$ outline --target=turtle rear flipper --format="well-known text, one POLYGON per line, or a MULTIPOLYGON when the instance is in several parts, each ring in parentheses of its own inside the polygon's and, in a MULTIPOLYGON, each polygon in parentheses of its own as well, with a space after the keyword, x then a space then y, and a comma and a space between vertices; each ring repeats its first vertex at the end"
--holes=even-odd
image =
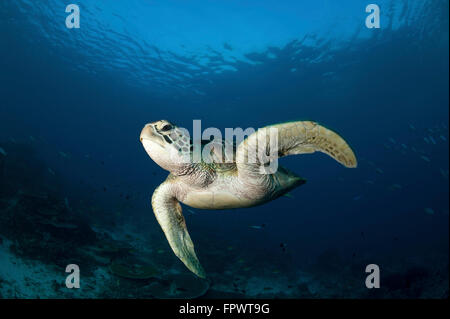
POLYGON ((170 246, 175 254, 186 266, 190 270, 199 277, 204 278, 206 277, 205 272, 198 259, 195 252, 193 243, 187 230, 185 219, 182 214, 182 210, 181 206, 176 198, 173 194, 169 183, 165 182, 158 187, 153 194, 152 199, 152 207, 155 215, 168 241, 170 246))
POLYGON ((298 121, 278 124, 265 127, 252 134, 238 146, 236 154, 236 162, 238 170, 240 176, 247 177, 255 176, 261 174, 260 168, 266 165, 272 158, 270 154, 271 148, 276 148, 271 151, 278 157, 297 154, 313 153, 319 151, 324 153, 330 156, 343 165, 351 168, 357 166, 357 160, 352 150, 342 137, 336 133, 314 122, 308 121, 298 121), (278 140, 273 145, 275 136, 278 140), (266 156, 261 156, 264 152, 266 156))

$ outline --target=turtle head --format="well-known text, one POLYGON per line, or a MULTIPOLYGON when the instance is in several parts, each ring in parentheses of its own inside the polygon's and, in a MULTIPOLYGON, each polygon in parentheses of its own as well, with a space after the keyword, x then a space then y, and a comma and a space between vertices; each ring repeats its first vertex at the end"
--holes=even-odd
POLYGON ((186 156, 190 154, 190 141, 189 134, 186 129, 179 128, 166 120, 158 121, 146 124, 142 130, 140 136, 140 140, 147 153, 158 165, 164 169, 174 173, 180 170, 189 163, 190 156, 186 156))

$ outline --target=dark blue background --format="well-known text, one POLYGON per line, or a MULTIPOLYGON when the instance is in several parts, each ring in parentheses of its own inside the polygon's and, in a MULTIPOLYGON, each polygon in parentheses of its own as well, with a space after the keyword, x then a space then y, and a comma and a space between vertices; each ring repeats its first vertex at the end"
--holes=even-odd
POLYGON ((308 180, 307 184, 293 191, 293 198, 284 197, 260 207, 227 211, 199 211, 186 219, 199 255, 206 267, 214 270, 214 261, 201 258, 206 245, 225 251, 226 245, 239 245, 239 249, 272 259, 285 259, 291 267, 300 267, 326 249, 338 249, 341 255, 350 260, 354 254, 367 256, 372 262, 387 265, 409 258, 425 260, 432 254, 448 255, 448 180, 439 172, 448 170, 448 1, 381 1, 381 29, 368 29, 364 26, 366 2, 360 1, 296 1, 279 3, 274 1, 188 1, 122 1, 78 1, 81 9, 81 29, 65 29, 65 1, 7 1, 0 2, 0 140, 14 139, 32 145, 49 166, 68 181, 64 191, 71 201, 88 198, 106 209, 106 219, 108 209, 122 205, 118 193, 132 193, 132 204, 121 218, 133 223, 155 224, 150 205, 150 196, 167 174, 149 159, 138 140, 140 130, 146 122, 166 119, 191 130, 193 119, 201 119, 203 127, 258 127, 279 122, 306 119, 315 120, 340 133, 354 149, 359 161, 358 169, 345 169, 321 153, 285 158, 280 162, 308 180), (423 139, 432 135, 438 144, 427 144, 423 139), (266 224, 265 230, 257 231, 248 226, 266 224), (279 243, 287 243, 287 253, 280 252, 279 243), (425 162, 412 146, 431 160, 425 162), (426 207, 433 208, 434 215, 425 214, 426 207), (63 158, 58 152, 70 153, 70 158, 63 158), (107 186, 108 192, 91 192, 107 186), (389 189, 394 184, 401 184, 401 189, 389 189))

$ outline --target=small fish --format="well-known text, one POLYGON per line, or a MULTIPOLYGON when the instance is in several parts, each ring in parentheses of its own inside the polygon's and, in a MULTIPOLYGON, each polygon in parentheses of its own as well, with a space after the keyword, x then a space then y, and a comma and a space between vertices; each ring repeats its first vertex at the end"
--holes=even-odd
POLYGON ((428 162, 432 161, 426 156, 422 155, 421 158, 422 159, 427 162, 428 162))
POLYGON ((414 147, 411 148, 411 149, 413 152, 417 152, 417 149, 414 147))
POLYGON ((382 174, 384 173, 382 169, 378 168, 376 170, 377 173, 382 174))
POLYGON ((402 186, 398 184, 393 184, 388 188, 391 190, 398 190, 402 189, 402 186))
POLYGON ((375 182, 371 180, 367 180, 366 183, 372 185, 376 184, 375 183, 375 182))
POLYGON ((231 45, 227 43, 224 43, 223 46, 224 48, 230 51, 232 51, 233 50, 231 45))
POLYGON ((358 195, 352 198, 354 199, 352 200, 356 201, 360 200, 362 196, 358 195))
POLYGON ((67 153, 60 151, 58 153, 61 157, 68 158, 69 157, 67 153))
POLYGON ((430 215, 434 215, 435 213, 433 209, 431 208, 425 208, 424 210, 426 214, 430 215))
POLYGON ((191 215, 195 215, 198 214, 191 209, 187 209, 187 210, 191 215))
POLYGON ((29 137, 32 142, 33 140, 33 142, 37 140, 34 138, 35 137, 30 135, 29 137))
POLYGON ((285 193, 283 196, 290 198, 295 198, 291 195, 293 194, 288 193, 285 193))
POLYGON ((449 171, 447 170, 443 170, 445 169, 440 168, 440 172, 441 174, 444 179, 448 179, 449 175, 449 171))
POLYGON ((265 224, 263 224, 259 226, 255 225, 250 226, 250 228, 261 230, 262 229, 265 227, 265 224))
POLYGON ((406 145, 402 143, 401 145, 404 149, 408 149, 406 145))
POLYGON ((409 124, 409 128, 412 130, 416 130, 415 126, 413 124, 409 124))
POLYGON ((3 154, 1 155, 6 156, 7 155, 6 151, 2 148, 0 146, 0 154, 3 154))
POLYGON ((441 135, 440 136, 440 137, 442 141, 446 141, 447 140, 445 136, 441 135))
POLYGON ((432 144, 436 145, 437 144, 435 140, 432 136, 429 136, 429 140, 433 143, 432 144))
POLYGON ((69 201, 67 197, 64 198, 64 203, 65 207, 69 210, 71 209, 69 205, 69 201))
POLYGON ((162 254, 165 253, 165 250, 160 249, 158 250, 157 251, 158 254, 162 254))
POLYGON ((424 137, 424 141, 428 144, 430 144, 430 143, 427 137, 424 137))
POLYGON ((389 140, 392 144, 396 144, 396 142, 394 138, 390 137, 389 136, 389 140))
POLYGON ((55 173, 51 168, 47 168, 48 172, 52 175, 55 175, 55 173))

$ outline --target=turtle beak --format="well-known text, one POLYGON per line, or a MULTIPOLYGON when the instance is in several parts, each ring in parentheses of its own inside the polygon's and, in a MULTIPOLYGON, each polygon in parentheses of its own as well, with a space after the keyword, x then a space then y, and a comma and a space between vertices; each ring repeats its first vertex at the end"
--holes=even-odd
POLYGON ((144 144, 145 140, 150 141, 159 145, 162 147, 166 146, 164 145, 164 139, 160 135, 155 132, 154 125, 150 124, 146 124, 142 130, 140 136, 140 142, 144 144))
POLYGON ((153 135, 153 130, 151 125, 150 124, 146 124, 142 130, 140 136, 140 142, 141 142, 145 139, 152 139, 153 135))

